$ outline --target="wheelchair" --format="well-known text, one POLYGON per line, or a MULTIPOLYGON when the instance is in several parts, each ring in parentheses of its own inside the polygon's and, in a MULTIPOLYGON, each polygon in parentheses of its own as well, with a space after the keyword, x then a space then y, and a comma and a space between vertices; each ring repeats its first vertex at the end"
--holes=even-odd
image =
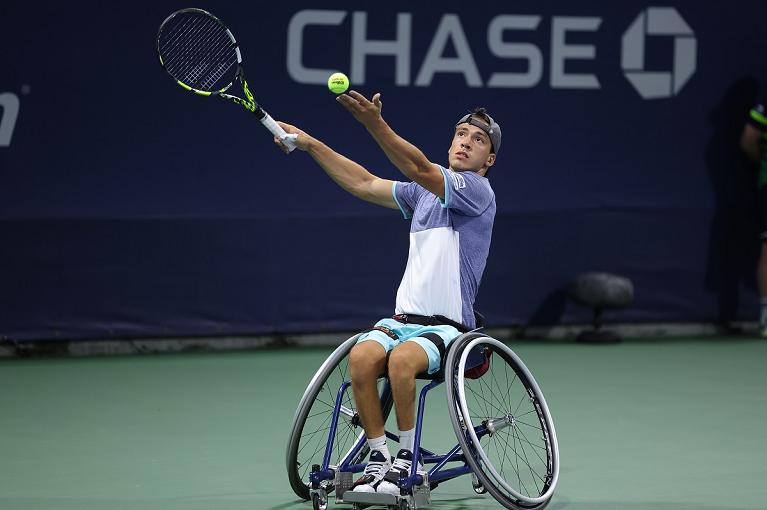
MULTIPOLYGON (((327 510, 331 494, 336 503, 351 504, 354 510, 374 505, 403 510, 413 510, 430 505, 432 490, 441 483, 466 474, 471 474, 473 491, 477 494, 490 493, 503 507, 515 510, 541 510, 550 502, 559 476, 559 453, 554 424, 541 389, 521 359, 504 343, 475 330, 461 335, 450 342, 438 373, 417 376, 428 381, 421 389, 417 404, 414 451, 421 457, 422 469, 414 462, 410 474, 399 479, 400 495, 354 492, 352 477, 364 470, 369 448, 350 390, 351 382, 348 373, 348 353, 366 331, 348 338, 330 355, 313 376, 299 403, 293 419, 286 452, 286 467, 291 488, 299 498, 312 501, 314 510, 327 510), (445 382, 448 412, 458 443, 445 454, 434 453, 423 446, 422 426, 427 393, 445 382)), ((377 382, 385 421, 394 407, 390 386, 384 373, 377 382)), ((398 441, 398 436, 386 430, 387 439, 398 441)))

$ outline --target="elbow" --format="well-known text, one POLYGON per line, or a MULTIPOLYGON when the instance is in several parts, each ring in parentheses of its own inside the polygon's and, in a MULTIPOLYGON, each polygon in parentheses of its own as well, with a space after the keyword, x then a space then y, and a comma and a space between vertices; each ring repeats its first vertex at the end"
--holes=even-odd
POLYGON ((427 177, 439 171, 435 165, 427 159, 424 157, 412 162, 411 169, 413 174, 419 177, 427 177))

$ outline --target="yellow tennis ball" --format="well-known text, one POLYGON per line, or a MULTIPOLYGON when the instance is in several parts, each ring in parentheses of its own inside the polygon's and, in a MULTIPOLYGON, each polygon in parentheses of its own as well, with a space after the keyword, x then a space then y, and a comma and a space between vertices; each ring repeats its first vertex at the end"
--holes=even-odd
POLYGON ((329 90, 336 94, 340 94, 344 92, 348 89, 349 85, 349 80, 347 76, 343 73, 338 72, 333 74, 329 77, 327 82, 329 90))

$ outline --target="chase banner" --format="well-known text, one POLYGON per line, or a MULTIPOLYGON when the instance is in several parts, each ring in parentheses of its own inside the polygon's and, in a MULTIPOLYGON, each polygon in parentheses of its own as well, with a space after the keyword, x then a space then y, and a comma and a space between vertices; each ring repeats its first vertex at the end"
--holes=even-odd
MULTIPOLYGON (((567 302, 567 284, 585 271, 605 271, 631 278, 637 295, 634 304, 607 317, 620 322, 726 322, 756 318, 755 267, 759 247, 755 171, 740 154, 738 142, 749 108, 767 82, 764 32, 755 20, 767 19, 766 1, 742 0, 735 3, 682 1, 484 2, 480 7, 461 2, 296 2, 269 6, 248 2, 203 2, 194 4, 219 16, 237 36, 249 84, 257 101, 275 118, 296 125, 383 178, 404 180, 365 130, 335 100, 325 83, 332 72, 346 72, 353 88, 368 97, 380 91, 386 122, 435 162, 445 164, 455 122, 474 106, 485 106, 502 127, 505 141, 489 177, 498 201, 493 240, 477 303, 491 326, 549 325, 588 322, 591 312, 567 302)), ((304 153, 282 154, 257 120, 232 103, 189 93, 172 82, 159 64, 154 48, 158 25, 173 11, 190 5, 165 0, 146 4, 80 2, 72 4, 11 1, 0 5, 0 338, 14 340, 247 334, 357 330, 393 312, 395 293, 407 261, 409 224, 397 212, 361 202, 342 190, 304 153)))

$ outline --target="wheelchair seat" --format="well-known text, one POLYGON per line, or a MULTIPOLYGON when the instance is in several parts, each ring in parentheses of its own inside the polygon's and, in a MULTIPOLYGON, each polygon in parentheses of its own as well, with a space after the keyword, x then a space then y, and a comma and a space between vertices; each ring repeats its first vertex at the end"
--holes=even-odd
MULTIPOLYGON (((483 375, 489 369, 492 350, 485 346, 477 345, 468 355, 464 377, 471 379, 477 379, 483 375)), ((434 373, 423 372, 417 375, 416 379, 421 380, 440 381, 444 381, 446 364, 451 348, 458 343, 454 341, 451 341, 441 361, 440 369, 434 373)), ((388 358, 387 361, 387 373, 384 375, 388 377, 388 358)))

